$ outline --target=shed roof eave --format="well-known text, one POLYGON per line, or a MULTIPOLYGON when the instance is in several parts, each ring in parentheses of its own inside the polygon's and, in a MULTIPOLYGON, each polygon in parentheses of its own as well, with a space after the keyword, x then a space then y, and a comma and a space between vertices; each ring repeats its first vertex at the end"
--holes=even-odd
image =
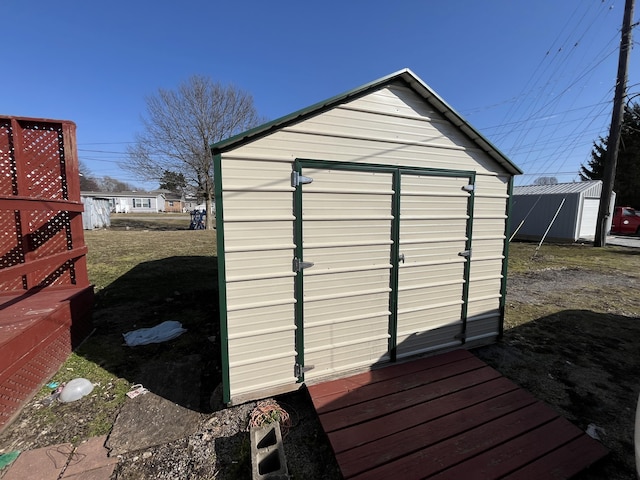
POLYGON ((212 155, 220 154, 266 136, 275 131, 330 109, 353 98, 357 98, 391 83, 397 80, 402 80, 411 88, 442 114, 476 144, 479 148, 490 156, 509 173, 516 175, 524 173, 512 161, 473 127, 460 115, 409 69, 404 69, 374 81, 292 113, 211 145, 212 155))

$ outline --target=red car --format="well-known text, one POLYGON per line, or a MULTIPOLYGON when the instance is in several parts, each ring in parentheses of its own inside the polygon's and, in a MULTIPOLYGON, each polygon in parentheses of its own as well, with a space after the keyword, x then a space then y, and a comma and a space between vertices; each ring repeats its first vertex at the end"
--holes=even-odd
POLYGON ((615 207, 614 214, 611 226, 611 233, 626 234, 640 234, 640 212, 630 207, 615 207))

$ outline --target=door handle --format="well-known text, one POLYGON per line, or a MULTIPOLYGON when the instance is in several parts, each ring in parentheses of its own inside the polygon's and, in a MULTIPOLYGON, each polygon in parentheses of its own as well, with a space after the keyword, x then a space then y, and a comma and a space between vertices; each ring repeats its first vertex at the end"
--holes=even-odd
POLYGON ((405 257, 404 253, 403 253, 399 255, 398 260, 399 261, 401 261, 404 265, 405 261, 405 257))

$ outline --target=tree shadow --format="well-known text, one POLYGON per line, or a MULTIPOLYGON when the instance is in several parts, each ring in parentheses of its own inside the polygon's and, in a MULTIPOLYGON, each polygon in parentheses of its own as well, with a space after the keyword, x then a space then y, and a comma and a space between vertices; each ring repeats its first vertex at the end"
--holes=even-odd
POLYGON ((206 413, 211 412, 210 397, 221 379, 220 360, 220 341, 218 315, 217 258, 205 256, 178 256, 139 264, 96 294, 93 316, 94 333, 76 352, 132 384, 141 384, 150 391, 172 402, 195 411, 206 413), (159 343, 130 347, 125 344, 123 334, 137 329, 155 326, 166 320, 178 320, 187 331, 175 339, 159 343))
POLYGON ((628 256, 633 256, 640 255, 640 249, 636 247, 622 247, 615 249, 614 249, 610 251, 614 254, 628 256))
POLYGON ((125 219, 123 218, 112 221, 110 228, 112 230, 138 230, 161 231, 170 231, 189 230, 190 222, 190 218, 186 217, 182 219, 169 219, 165 222, 154 220, 146 220, 137 218, 129 219, 125 219))

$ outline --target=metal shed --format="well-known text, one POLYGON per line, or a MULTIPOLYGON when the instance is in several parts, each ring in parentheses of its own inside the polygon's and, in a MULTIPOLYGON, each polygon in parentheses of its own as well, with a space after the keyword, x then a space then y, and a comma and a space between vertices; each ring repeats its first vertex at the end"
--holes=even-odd
MULTIPOLYGON (((511 234, 515 239, 528 240, 541 240, 549 228, 546 238, 551 241, 574 242, 580 239, 592 240, 595 235, 600 196, 602 188, 602 180, 544 185, 518 186, 513 189, 513 202, 510 225, 512 230, 511 234)), ((615 202, 615 193, 612 193, 611 206, 612 212, 615 202)), ((608 221, 607 232, 611 227, 611 217, 608 221)))
POLYGON ((106 228, 110 227, 110 215, 111 211, 109 199, 108 198, 88 196, 81 195, 81 201, 84 206, 84 211, 82 212, 83 230, 92 230, 98 228, 106 228))
POLYGON ((463 346, 475 346, 493 342, 502 333, 508 244, 506 234, 512 177, 521 171, 410 70, 403 70, 211 146, 214 162, 224 402, 238 403, 295 389, 303 382, 314 382, 408 357, 463 346))

